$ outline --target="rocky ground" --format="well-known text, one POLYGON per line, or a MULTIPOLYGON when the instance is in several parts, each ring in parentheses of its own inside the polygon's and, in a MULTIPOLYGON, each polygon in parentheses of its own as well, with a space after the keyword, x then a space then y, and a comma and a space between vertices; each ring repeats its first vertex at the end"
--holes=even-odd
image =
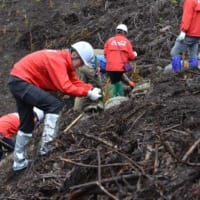
POLYGON ((110 199, 129 200, 160 199, 173 200, 192 200, 200 198, 199 143, 200 116, 199 112, 200 78, 200 71, 186 69, 179 73, 163 73, 163 67, 170 63, 170 50, 178 33, 181 14, 181 8, 178 1, 166 0, 124 0, 112 1, 96 0, 73 1, 33 0, 29 1, 21 0, 0 0, 0 15, 1 33, 0 48, 1 102, 0 107, 1 115, 16 110, 14 101, 7 88, 7 79, 9 71, 14 63, 25 54, 43 48, 66 48, 72 43, 81 40, 86 40, 92 43, 95 48, 103 48, 104 41, 113 34, 117 24, 123 22, 129 26, 129 38, 139 55, 134 64, 140 71, 142 78, 138 84, 145 81, 150 83, 150 87, 144 91, 130 94, 130 99, 119 106, 99 113, 94 112, 81 115, 72 111, 72 99, 65 100, 66 106, 62 114, 58 137, 53 143, 55 148, 45 157, 39 157, 37 153, 38 143, 42 130, 42 125, 35 130, 30 146, 30 155, 33 160, 32 166, 19 174, 12 173, 12 158, 6 160, 0 166, 0 200, 17 199, 24 200, 28 199, 77 200, 106 200, 110 199))

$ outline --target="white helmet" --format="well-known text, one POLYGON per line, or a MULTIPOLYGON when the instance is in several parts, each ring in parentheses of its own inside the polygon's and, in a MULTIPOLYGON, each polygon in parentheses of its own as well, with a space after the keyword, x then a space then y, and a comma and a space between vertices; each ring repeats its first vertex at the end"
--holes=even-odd
POLYGON ((44 118, 44 112, 38 108, 36 107, 34 107, 33 110, 36 115, 39 122, 41 122, 44 118))
POLYGON ((126 25, 124 24, 119 24, 116 28, 116 30, 120 30, 125 32, 128 33, 128 29, 126 25))
POLYGON ((71 45, 77 52, 83 61, 85 65, 89 66, 91 65, 90 62, 91 60, 94 56, 94 50, 90 43, 83 41, 81 41, 76 43, 72 45, 71 45))

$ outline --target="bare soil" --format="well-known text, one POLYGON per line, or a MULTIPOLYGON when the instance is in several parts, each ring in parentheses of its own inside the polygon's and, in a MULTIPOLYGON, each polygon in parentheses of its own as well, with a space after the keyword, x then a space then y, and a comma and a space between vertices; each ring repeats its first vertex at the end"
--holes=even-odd
POLYGON ((7 88, 7 78, 12 65, 24 55, 33 51, 44 48, 66 48, 72 43, 81 40, 86 40, 92 43, 95 48, 103 48, 104 41, 113 34, 117 24, 122 22, 127 24, 129 28, 129 38, 139 55, 135 63, 138 67, 143 78, 151 81, 151 89, 146 93, 141 93, 131 96, 129 101, 103 112, 85 114, 81 117, 72 111, 73 99, 65 100, 66 106, 62 113, 59 131, 59 135, 53 143, 54 149, 45 157, 38 156, 39 139, 42 131, 42 125, 34 131, 29 153, 33 161, 30 167, 19 173, 13 173, 12 168, 12 157, 4 162, 0 167, 0 199, 25 200, 31 199, 74 200, 108 200, 112 199, 129 200, 148 200, 152 199, 161 200, 189 200, 200 199, 199 142, 200 116, 199 112, 200 98, 200 71, 186 69, 179 73, 163 73, 163 67, 170 63, 170 50, 178 33, 181 14, 181 9, 177 1, 161 0, 157 1, 147 0, 139 0, 135 1, 129 0, 108 1, 98 0, 71 1, 35 0, 28 1, 24 0, 0 0, 0 39, 0 64, 1 68, 0 93, 1 100, 0 109, 0 115, 15 111, 15 103, 7 88), (69 127, 75 119, 80 119, 73 126, 69 127))

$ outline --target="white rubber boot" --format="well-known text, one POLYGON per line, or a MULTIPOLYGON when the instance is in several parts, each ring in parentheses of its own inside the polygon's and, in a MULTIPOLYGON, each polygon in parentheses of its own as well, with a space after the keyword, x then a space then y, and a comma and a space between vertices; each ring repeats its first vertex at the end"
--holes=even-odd
POLYGON ((56 136, 57 136, 58 128, 58 123, 59 115, 57 114, 46 114, 45 117, 44 124, 44 128, 41 140, 40 155, 45 155, 52 149, 52 145, 48 143, 52 141, 53 141, 56 136))
POLYGON ((25 149, 27 144, 30 139, 31 139, 32 135, 31 133, 25 133, 19 130, 17 133, 15 146, 14 153, 14 159, 13 170, 16 171, 21 170, 27 167, 30 161, 26 159, 26 153, 25 149))

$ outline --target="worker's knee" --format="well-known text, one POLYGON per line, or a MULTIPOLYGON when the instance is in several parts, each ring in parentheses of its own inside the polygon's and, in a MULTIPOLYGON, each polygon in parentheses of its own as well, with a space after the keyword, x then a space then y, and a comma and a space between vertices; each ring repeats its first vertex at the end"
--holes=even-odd
POLYGON ((59 113, 62 109, 64 105, 64 103, 59 101, 58 99, 57 101, 53 101, 50 106, 49 106, 47 111, 46 112, 46 113, 50 113, 59 114, 59 113))

